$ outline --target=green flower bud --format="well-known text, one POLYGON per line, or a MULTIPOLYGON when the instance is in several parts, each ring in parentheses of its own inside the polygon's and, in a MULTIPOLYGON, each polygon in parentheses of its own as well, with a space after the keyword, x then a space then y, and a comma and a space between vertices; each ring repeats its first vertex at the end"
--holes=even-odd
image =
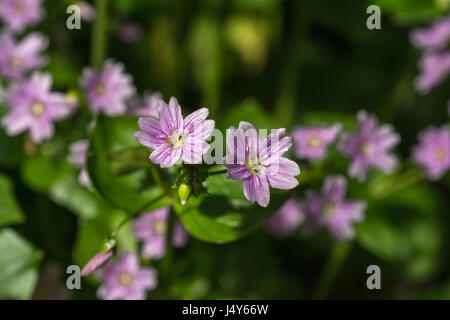
POLYGON ((182 182, 178 188, 178 194, 181 204, 184 205, 186 204, 190 196, 191 192, 191 187, 190 185, 182 182))

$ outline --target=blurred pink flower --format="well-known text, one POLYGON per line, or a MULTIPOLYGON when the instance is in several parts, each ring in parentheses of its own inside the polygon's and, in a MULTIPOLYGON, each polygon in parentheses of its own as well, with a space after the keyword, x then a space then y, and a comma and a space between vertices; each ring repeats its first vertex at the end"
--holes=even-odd
POLYGON ((142 300, 146 298, 146 291, 155 289, 158 285, 157 274, 157 270, 152 267, 141 267, 139 264, 139 257, 134 253, 122 253, 116 262, 106 265, 101 274, 102 285, 98 289, 97 293, 100 298, 107 300, 115 300, 119 299, 128 300, 142 300))
POLYGON ((353 158, 349 168, 349 176, 358 178, 359 181, 365 181, 368 169, 373 166, 384 172, 390 173, 396 167, 397 163, 397 158, 388 152, 400 142, 400 136, 394 130, 392 126, 387 124, 377 127, 377 119, 374 115, 370 115, 364 110, 360 110, 357 115, 359 128, 357 133, 346 132, 342 134, 341 139, 339 144, 339 148, 343 155, 353 158))
POLYGON ((362 221, 364 217, 363 214, 366 208, 366 204, 362 201, 345 201, 344 197, 346 193, 346 179, 342 176, 330 176, 326 178, 323 187, 322 194, 320 195, 310 190, 307 191, 305 201, 304 201, 308 216, 308 222, 311 229, 315 230, 323 226, 327 227, 332 236, 337 240, 346 240, 354 237, 354 233, 353 223, 362 221))
POLYGON ((138 98, 135 100, 134 105, 130 108, 129 112, 134 115, 141 117, 148 117, 159 118, 158 111, 158 104, 160 99, 162 99, 162 94, 159 92, 154 92, 150 94, 145 94, 142 101, 138 98))
POLYGON ((267 220, 265 226, 270 232, 279 237, 285 237, 291 235, 296 229, 303 221, 305 217, 300 205, 293 197, 283 204, 283 206, 271 217, 267 220))
POLYGON ((102 112, 107 115, 110 116, 125 114, 127 109, 126 100, 132 97, 136 91, 132 83, 132 77, 124 72, 124 66, 120 63, 116 63, 111 60, 106 60, 101 71, 97 71, 89 67, 84 68, 82 77, 80 80, 80 85, 83 89, 90 109, 94 112, 102 112))
POLYGON ((46 64, 48 60, 47 57, 41 55, 48 45, 48 39, 39 33, 35 32, 28 35, 22 40, 20 42, 16 42, 13 36, 7 32, 0 35, 0 73, 5 77, 16 80, 22 77, 27 72, 39 68, 46 64))
POLYGON ((126 21, 128 22, 122 22, 119 26, 117 33, 118 33, 118 37, 123 41, 129 43, 133 43, 139 40, 142 36, 143 32, 142 28, 138 23, 130 21, 126 21))
POLYGON ((422 94, 426 94, 427 93, 442 82, 446 78, 450 72, 450 51, 445 52, 425 54, 419 62, 420 74, 416 77, 415 82, 415 87, 418 92, 422 94))
POLYGON ((89 188, 90 184, 90 180, 85 166, 86 162, 87 153, 89 148, 89 144, 88 140, 78 140, 70 145, 69 148, 70 154, 69 152, 68 161, 81 170, 79 177, 79 183, 89 188))
POLYGON ((6 129, 8 135, 17 135, 28 129, 30 130, 31 138, 36 144, 52 137, 54 132, 54 121, 61 120, 68 116, 70 111, 65 101, 65 96, 61 93, 54 93, 50 92, 52 84, 52 77, 46 73, 40 73, 34 72, 29 79, 20 81, 12 85, 8 90, 6 94, 6 101, 9 108, 9 113, 3 117, 2 124, 6 129))
MULTIPOLYGON (((169 207, 163 207, 144 214, 134 220, 133 226, 135 237, 139 240, 143 241, 143 256, 150 259, 160 259, 165 255, 166 247, 167 226, 170 209, 169 207)), ((177 222, 174 226, 171 243, 176 247, 184 247, 187 243, 189 236, 188 232, 180 222, 177 222)))
POLYGON ((294 150, 296 154, 299 158, 305 158, 314 159, 323 157, 326 154, 327 148, 331 143, 333 143, 341 129, 341 124, 335 124, 331 126, 304 127, 300 126, 293 129, 292 135, 294 140, 294 150))
POLYGON ((43 0, 0 0, 0 18, 5 22, 7 29, 8 29, 14 32, 21 32, 28 26, 33 26, 42 20, 45 14, 44 9, 42 5, 43 0))
POLYGON ((437 20, 427 28, 420 28, 414 29, 411 35, 411 41, 414 46, 420 49, 428 51, 432 51, 437 50, 444 49, 450 41, 450 16, 448 16, 437 20))
POLYGON ((450 168, 450 126, 442 126, 441 128, 431 127, 427 128, 426 130, 419 133, 419 144, 413 148, 413 154, 412 156, 415 163, 425 168, 427 175, 430 180, 439 180, 450 168))

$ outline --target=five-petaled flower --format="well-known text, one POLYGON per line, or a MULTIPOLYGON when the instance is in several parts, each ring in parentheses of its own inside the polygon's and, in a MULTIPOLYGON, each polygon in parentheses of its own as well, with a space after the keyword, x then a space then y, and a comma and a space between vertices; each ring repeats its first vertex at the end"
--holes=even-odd
POLYGON ((150 161, 163 167, 171 167, 180 159, 189 164, 198 164, 202 162, 203 156, 208 150, 209 146, 206 141, 211 135, 215 125, 214 120, 206 120, 210 111, 206 108, 202 108, 192 113, 183 119, 180 107, 176 99, 172 96, 168 106, 161 98, 158 105, 158 113, 159 119, 148 117, 139 119, 139 126, 142 130, 135 133, 137 140, 143 145, 153 150, 150 156, 150 161))
POLYGON ((321 158, 326 155, 327 148, 336 138, 341 128, 341 124, 335 124, 331 126, 306 127, 298 126, 293 130, 292 134, 294 141, 294 150, 296 154, 299 158, 305 158, 312 159, 321 158))
POLYGON ((419 145, 415 146, 413 150, 413 159, 415 163, 424 167, 426 171, 428 178, 432 180, 437 180, 443 176, 450 167, 450 126, 442 126, 441 128, 431 127, 419 134, 419 145))
POLYGON ((157 276, 157 270, 152 267, 141 267, 139 264, 139 259, 136 253, 128 253, 123 252, 115 263, 109 262, 104 268, 100 276, 103 282, 97 292, 99 297, 106 300, 115 300, 119 299, 128 300, 143 300, 146 296, 146 291, 154 289, 158 285, 157 276))
POLYGON ((338 240, 345 240, 353 237, 355 232, 352 224, 360 221, 364 218, 363 214, 366 208, 365 202, 361 201, 345 201, 344 198, 346 191, 346 179, 342 176, 330 176, 326 178, 323 186, 322 195, 320 195, 311 190, 307 191, 304 205, 307 211, 307 220, 312 231, 324 226, 327 227, 334 238, 338 240))
POLYGON ((388 152, 399 143, 400 139, 399 135, 395 133, 393 127, 387 124, 377 127, 377 120, 375 116, 367 114, 366 110, 360 110, 357 115, 359 128, 357 133, 346 132, 342 134, 339 146, 339 148, 344 155, 353 158, 349 168, 349 176, 358 178, 359 181, 365 181, 369 167, 373 166, 387 173, 391 172, 397 166, 397 158, 388 152))
POLYGON ((132 77, 124 72, 124 66, 120 63, 116 63, 109 59, 104 64, 102 70, 98 71, 88 67, 84 68, 82 76, 80 80, 80 85, 83 89, 89 106, 93 112, 101 112, 109 116, 113 116, 125 114, 127 109, 127 100, 131 98, 135 93, 135 89, 132 83, 132 77))
POLYGON ((244 196, 252 203, 256 202, 265 208, 270 202, 270 193, 269 186, 280 189, 292 189, 298 185, 298 180, 294 177, 300 174, 299 166, 293 161, 283 157, 284 153, 289 150, 292 145, 292 139, 289 137, 285 137, 285 129, 278 129, 271 133, 267 138, 262 141, 253 125, 247 122, 240 122, 238 129, 232 128, 228 129, 226 141, 229 152, 225 158, 225 164, 227 167, 227 178, 234 180, 238 180, 243 179, 244 196))
POLYGON ((13 36, 7 32, 0 35, 0 74, 8 78, 15 80, 19 79, 27 72, 43 66, 47 61, 47 57, 40 55, 48 47, 48 39, 38 32, 27 35, 21 42, 16 42, 13 36))
POLYGON ((17 135, 28 129, 30 130, 31 139, 36 143, 40 143, 45 139, 52 138, 54 131, 53 121, 60 120, 69 115, 70 111, 66 103, 65 96, 60 93, 51 93, 52 79, 50 75, 46 73, 32 73, 29 79, 20 81, 13 84, 6 94, 6 103, 10 110, 8 114, 2 118, 2 123, 9 135, 17 135))

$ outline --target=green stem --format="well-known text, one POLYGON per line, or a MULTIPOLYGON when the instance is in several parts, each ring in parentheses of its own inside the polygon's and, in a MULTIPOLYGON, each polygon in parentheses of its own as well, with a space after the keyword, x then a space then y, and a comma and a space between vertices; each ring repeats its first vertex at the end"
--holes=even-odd
POLYGON ((176 220, 176 215, 173 211, 172 207, 169 215, 168 220, 166 236, 166 250, 164 258, 161 262, 161 270, 162 276, 166 279, 171 279, 170 274, 172 270, 173 260, 174 259, 173 255, 173 251, 172 240, 174 227, 176 220))
POLYGON ((312 295, 312 299, 325 299, 327 296, 330 289, 333 284, 335 279, 341 268, 350 250, 352 242, 348 241, 347 242, 334 244, 330 252, 328 260, 320 277, 317 285, 312 295))
POLYGON ((169 187, 166 184, 161 178, 158 171, 157 167, 152 163, 150 163, 150 172, 153 179, 158 186, 166 193, 170 192, 169 191, 169 187))
POLYGON ((148 207, 152 205, 167 196, 168 192, 165 192, 158 196, 159 197, 154 198, 140 207, 132 213, 123 219, 121 222, 111 234, 110 237, 111 238, 115 237, 122 227, 127 223, 133 218, 141 213, 148 207))
POLYGON ((209 177, 211 175, 215 175, 222 174, 227 172, 227 169, 222 169, 224 170, 214 171, 208 172, 209 177))
POLYGON ((106 41, 107 10, 107 0, 95 0, 96 16, 92 31, 91 40, 91 65, 96 68, 101 68, 102 64, 105 57, 106 41))

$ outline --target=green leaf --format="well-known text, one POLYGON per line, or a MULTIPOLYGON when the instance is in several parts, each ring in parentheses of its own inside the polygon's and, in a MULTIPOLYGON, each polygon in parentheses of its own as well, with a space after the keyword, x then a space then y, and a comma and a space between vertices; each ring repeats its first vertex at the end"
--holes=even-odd
POLYGON ((22 178, 28 186, 37 191, 43 192, 47 192, 51 186, 65 175, 75 171, 75 168, 68 163, 65 159, 49 156, 39 153, 32 156, 26 157, 22 163, 21 170, 21 174, 22 178))
POLYGON ((141 146, 136 147, 131 147, 127 149, 121 150, 107 154, 108 161, 111 171, 115 175, 120 175, 128 173, 145 167, 150 168, 151 164, 149 160, 149 150, 141 146))
POLYGON ((356 225, 358 242, 365 248, 386 261, 403 266, 405 275, 413 278, 422 280, 429 277, 436 271, 439 264, 438 257, 439 251, 442 245, 443 234, 441 225, 438 221, 438 208, 436 198, 431 190, 423 185, 416 185, 395 193, 382 201, 376 201, 369 203, 366 218, 362 223, 356 225))
POLYGON ((53 184, 49 191, 50 198, 57 203, 71 210, 81 218, 86 220, 94 218, 102 212, 106 212, 112 210, 110 206, 96 194, 80 184, 76 174, 71 174, 65 176, 53 184))
POLYGON ((0 230, 0 299, 29 299, 33 292, 37 278, 37 270, 42 257, 42 253, 36 249, 13 230, 8 229, 0 230))
POLYGON ((13 191, 13 187, 12 183, 9 178, 0 173, 0 227, 6 225, 24 222, 25 218, 15 198, 13 191))
POLYGON ((207 180, 207 191, 209 194, 229 197, 235 199, 245 199, 243 191, 243 185, 242 180, 230 180, 226 178, 226 173, 222 174, 213 175, 209 176, 207 180))
POLYGON ((0 130, 0 165, 7 167, 15 167, 20 161, 23 155, 22 152, 22 144, 23 146, 22 140, 23 140, 21 136, 11 137, 6 135, 2 127, 0 130))
POLYGON ((373 3, 381 7, 381 13, 386 12, 392 14, 396 21, 401 24, 410 24, 427 21, 436 17, 442 14, 446 14, 450 8, 450 5, 448 1, 434 0, 425 1, 421 0, 379 0, 373 3))
MULTIPOLYGON (((139 130, 136 117, 124 117, 110 118, 100 115, 94 124, 94 128, 91 133, 90 138, 90 147, 87 159, 87 168, 91 181, 98 192, 105 200, 117 207, 133 213, 146 205, 150 200, 161 193, 160 189, 152 185, 143 192, 143 184, 145 181, 145 170, 136 171, 131 174, 119 176, 115 175, 108 161, 111 154, 140 146, 134 136, 134 132, 139 130)), ((164 199, 155 204, 156 207, 165 205, 164 199)), ((116 163, 115 168, 119 167, 116 163)))
POLYGON ((177 203, 175 206, 175 210, 182 222, 189 231, 192 236, 204 241, 216 243, 224 243, 236 240, 246 235, 261 226, 272 214, 276 212, 287 199, 288 194, 283 196, 276 194, 272 194, 269 206, 266 208, 261 207, 257 204, 251 205, 247 200, 235 199, 231 199, 228 197, 216 195, 202 196, 198 198, 191 197, 188 203, 184 206, 177 203))
MULTIPOLYGON (((126 214, 117 210, 105 212, 93 219, 80 226, 75 243, 73 255, 75 263, 81 266, 84 266, 88 260, 92 258, 100 249, 106 238, 110 235, 126 216, 126 214)), ((132 232, 132 224, 128 223, 121 228, 117 235, 117 247, 119 250, 132 251, 136 251, 137 245, 132 232)))

